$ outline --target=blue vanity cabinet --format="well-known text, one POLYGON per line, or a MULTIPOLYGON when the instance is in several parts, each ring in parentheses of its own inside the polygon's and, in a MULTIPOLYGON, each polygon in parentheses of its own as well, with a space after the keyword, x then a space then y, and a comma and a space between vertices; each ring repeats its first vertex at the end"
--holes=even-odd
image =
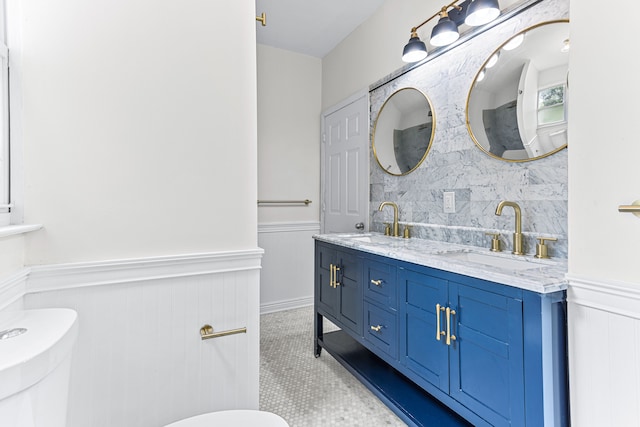
POLYGON ((323 347, 377 395, 410 426, 541 427, 565 427, 569 425, 567 408, 568 396, 566 361, 566 315, 565 292, 561 290, 544 294, 339 246, 316 241, 316 357, 323 347), (340 331, 322 333, 322 316, 326 316, 340 327, 340 331), (340 286, 330 286, 337 265, 339 269, 338 279, 340 286))
POLYGON ((435 394, 453 398, 457 402, 494 426, 514 426, 525 425, 522 293, 519 289, 427 268, 399 270, 402 329, 400 344, 401 363, 412 373, 417 383, 435 394))
POLYGON ((349 330, 357 336, 362 336, 362 313, 363 301, 361 284, 362 280, 362 260, 357 251, 326 244, 316 243, 316 275, 315 296, 316 310, 341 327, 349 330))

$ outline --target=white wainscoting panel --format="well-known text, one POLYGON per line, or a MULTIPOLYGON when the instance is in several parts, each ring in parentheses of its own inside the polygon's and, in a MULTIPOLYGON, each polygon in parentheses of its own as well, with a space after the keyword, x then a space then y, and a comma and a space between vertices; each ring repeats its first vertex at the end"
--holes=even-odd
POLYGON ((259 401, 259 272, 262 250, 95 263, 33 267, 24 302, 26 308, 70 307, 79 313, 79 334, 74 356, 70 389, 68 427, 141 427, 162 426, 179 419, 210 411, 243 408, 257 409, 259 401), (198 330, 205 324, 210 324, 217 331, 247 327, 247 333, 202 341, 198 330))
POLYGON ((23 309, 23 299, 26 289, 26 283, 29 272, 29 269, 21 269, 10 276, 0 281, 0 310, 8 310, 23 309))
POLYGON ((261 281, 261 294, 260 299, 261 313, 266 313, 295 308, 313 304, 313 290, 314 242, 312 236, 320 232, 320 222, 294 222, 292 223, 263 223, 258 226, 258 239, 259 245, 265 252, 262 262, 261 281))
POLYGON ((640 426, 640 284, 603 282, 577 277, 569 277, 568 297, 568 325, 571 409, 572 425, 582 427, 623 426, 627 427, 640 426))

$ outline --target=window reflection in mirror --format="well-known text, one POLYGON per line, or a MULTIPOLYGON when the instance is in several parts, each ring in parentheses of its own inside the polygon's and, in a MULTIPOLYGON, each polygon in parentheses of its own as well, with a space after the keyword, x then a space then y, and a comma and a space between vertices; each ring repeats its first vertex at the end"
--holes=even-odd
POLYGON ((467 102, 467 127, 472 138, 478 147, 493 157, 504 160, 519 162, 532 160, 548 156, 566 147, 567 143, 568 92, 567 87, 569 36, 569 25, 567 19, 542 23, 514 35, 490 55, 478 72, 470 90, 467 102))
POLYGON ((435 123, 430 102, 426 96, 418 90, 413 88, 404 88, 395 92, 386 100, 381 109, 375 124, 372 145, 374 155, 380 167, 389 174, 400 176, 405 175, 416 169, 422 163, 430 148, 435 130, 435 123))

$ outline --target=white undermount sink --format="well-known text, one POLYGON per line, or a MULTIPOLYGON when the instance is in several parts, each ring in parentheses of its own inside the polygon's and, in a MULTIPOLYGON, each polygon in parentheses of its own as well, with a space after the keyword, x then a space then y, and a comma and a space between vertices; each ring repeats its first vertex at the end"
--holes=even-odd
POLYGON ((525 259, 520 259, 508 257, 485 253, 469 251, 452 251, 438 254, 438 255, 449 259, 462 261, 510 270, 526 270, 548 266, 551 264, 527 258, 525 259))

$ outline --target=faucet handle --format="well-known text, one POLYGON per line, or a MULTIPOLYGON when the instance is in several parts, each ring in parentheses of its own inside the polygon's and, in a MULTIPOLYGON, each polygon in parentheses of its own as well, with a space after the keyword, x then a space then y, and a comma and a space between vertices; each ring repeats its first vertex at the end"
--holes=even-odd
POLYGON ((386 236, 390 236, 391 234, 391 224, 389 223, 384 222, 385 228, 384 235, 386 236))
POLYGON ((492 240, 491 241, 491 248, 490 250, 494 252, 500 252, 502 251, 501 246, 501 242, 499 239, 500 234, 498 233, 488 233, 487 231, 486 235, 493 236, 492 240))
POLYGON ((539 237, 536 239, 540 242, 536 244, 536 252, 535 257, 543 259, 550 258, 548 255, 548 246, 546 245, 546 241, 557 241, 557 238, 543 237, 539 237))
POLYGON ((403 238, 407 238, 406 239, 410 238, 410 230, 412 226, 410 225, 405 225, 405 227, 403 231, 403 238))

